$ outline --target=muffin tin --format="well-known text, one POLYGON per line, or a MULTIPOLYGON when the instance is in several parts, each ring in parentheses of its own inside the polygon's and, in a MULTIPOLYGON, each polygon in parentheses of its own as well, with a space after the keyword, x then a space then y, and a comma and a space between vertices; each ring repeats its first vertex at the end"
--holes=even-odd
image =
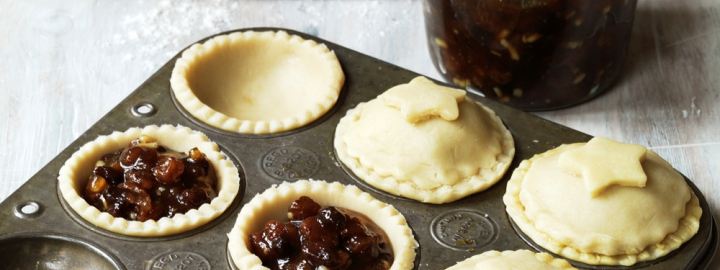
MULTIPOLYGON (((444 269, 459 261, 488 250, 531 249, 544 251, 518 230, 506 214, 502 198, 510 170, 500 182, 487 190, 449 204, 431 205, 397 197, 373 188, 358 179, 336 159, 333 144, 335 126, 348 109, 373 98, 390 87, 407 82, 418 74, 303 33, 277 28, 249 28, 234 31, 252 30, 259 31, 281 30, 323 43, 336 53, 346 75, 346 81, 337 104, 326 115, 304 127, 284 133, 268 135, 242 135, 222 131, 195 120, 177 104, 172 96, 169 79, 176 57, 168 62, 137 89, 32 177, 0 205, 0 259, 7 269, 46 268, 59 269, 234 269, 227 256, 227 235, 242 205, 271 185, 300 178, 313 178, 355 185, 379 199, 393 205, 404 214, 420 245, 417 250, 416 269, 444 269), (123 236, 94 227, 77 216, 58 195, 56 176, 60 167, 81 145, 101 135, 136 126, 145 126, 151 124, 180 124, 205 133, 234 161, 240 172, 241 186, 238 196, 225 213, 210 223, 188 232, 168 237, 143 238, 123 236)), ((520 161, 564 143, 587 141, 590 136, 484 98, 470 91, 469 96, 496 111, 514 136, 517 154, 510 168, 516 167, 520 161)), ((573 262, 576 267, 587 269, 708 269, 718 247, 717 229, 708 204, 697 188, 688 180, 689 184, 700 199, 703 212, 699 232, 679 249, 658 260, 639 263, 632 267, 591 266, 573 262)))

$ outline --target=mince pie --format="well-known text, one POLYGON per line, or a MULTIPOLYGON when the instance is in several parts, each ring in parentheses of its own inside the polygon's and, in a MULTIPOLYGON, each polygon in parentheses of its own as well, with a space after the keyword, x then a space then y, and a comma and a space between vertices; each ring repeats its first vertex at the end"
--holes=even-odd
POLYGON ((284 183, 270 188, 255 197, 243 207, 229 236, 228 250, 234 264, 238 269, 289 269, 408 270, 413 268, 417 244, 405 219, 395 208, 374 198, 356 187, 335 183, 311 180, 302 180, 292 183, 284 183))
POLYGON ((515 171, 508 183, 504 200, 508 214, 521 230, 540 246, 566 258, 593 265, 632 265, 640 261, 652 260, 663 256, 676 249, 697 233, 702 212, 698 199, 683 177, 658 155, 642 146, 616 142, 608 139, 595 137, 588 142, 563 145, 523 161, 515 171))
POLYGON ((189 230, 204 224, 220 215, 230 204, 238 193, 239 185, 238 169, 219 150, 218 146, 201 133, 185 127, 165 125, 153 126, 141 128, 132 128, 124 132, 115 132, 106 136, 101 136, 83 146, 69 158, 60 170, 58 184, 62 196, 72 210, 91 224, 116 233, 133 236, 164 236, 189 230))
POLYGON ((498 181, 508 169, 515 151, 511 134, 492 110, 467 98, 465 91, 438 85, 423 77, 417 77, 408 83, 393 87, 372 100, 358 105, 339 121, 335 134, 334 145, 339 159, 358 177, 369 184, 386 192, 424 202, 437 204, 451 202, 488 188, 498 181))

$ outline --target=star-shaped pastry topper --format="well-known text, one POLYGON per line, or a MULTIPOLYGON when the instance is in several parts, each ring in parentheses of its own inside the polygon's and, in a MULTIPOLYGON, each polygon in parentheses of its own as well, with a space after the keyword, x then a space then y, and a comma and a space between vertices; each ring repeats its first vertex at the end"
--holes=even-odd
POLYGON ((459 117, 458 103, 463 101, 466 93, 462 90, 438 85, 424 77, 417 77, 407 84, 398 85, 388 90, 379 96, 382 101, 387 105, 398 109, 408 122, 415 123, 436 117, 440 117, 445 120, 452 121, 459 117))
POLYGON ((560 167, 573 173, 581 175, 586 189, 593 198, 597 196, 610 186, 617 185, 631 187, 645 187, 647 179, 641 164, 645 158, 646 148, 640 145, 620 143, 606 138, 596 137, 588 142, 583 146, 566 151, 559 156, 559 163, 560 167))

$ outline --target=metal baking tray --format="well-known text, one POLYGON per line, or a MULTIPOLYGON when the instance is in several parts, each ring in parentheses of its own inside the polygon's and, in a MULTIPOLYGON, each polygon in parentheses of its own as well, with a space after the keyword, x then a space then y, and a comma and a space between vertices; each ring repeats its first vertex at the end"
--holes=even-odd
MULTIPOLYGON (((347 110, 395 85, 407 82, 418 74, 304 33, 278 28, 252 28, 235 30, 281 30, 326 44, 337 54, 346 76, 346 82, 336 105, 325 116, 302 128, 281 134, 261 136, 240 135, 221 131, 196 121, 175 102, 169 84, 170 75, 177 56, 169 61, 130 95, 59 154, 0 205, 0 261, 5 269, 233 269, 227 255, 227 234, 230 230, 241 207, 256 194, 275 184, 301 178, 321 179, 356 185, 381 200, 392 204, 406 217, 420 245, 417 251, 416 269, 443 269, 471 256, 489 250, 530 249, 544 251, 516 229, 506 214, 502 199, 509 176, 520 161, 564 143, 587 141, 591 136, 470 93, 470 97, 495 110, 513 134, 516 146, 516 155, 511 168, 502 180, 489 189, 449 204, 431 205, 397 197, 375 189, 360 181, 336 159, 333 144, 335 126, 347 110), (60 167, 81 145, 103 134, 151 124, 180 124, 205 133, 223 149, 240 169, 241 188, 235 202, 222 216, 196 230, 169 237, 145 238, 121 236, 98 228, 82 220, 68 208, 58 194, 56 178, 60 167)), ((589 269, 707 269, 718 248, 717 229, 707 202, 697 188, 688 181, 700 199, 703 211, 699 232, 678 250, 658 260, 640 263, 632 267, 596 267, 573 262, 578 267, 589 269)))

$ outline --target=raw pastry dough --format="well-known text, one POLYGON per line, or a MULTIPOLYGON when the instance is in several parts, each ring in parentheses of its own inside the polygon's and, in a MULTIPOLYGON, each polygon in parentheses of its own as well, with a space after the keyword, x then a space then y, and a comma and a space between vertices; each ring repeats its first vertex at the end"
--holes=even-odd
POLYGON ((310 123, 330 110, 337 100, 344 81, 344 75, 336 55, 324 45, 281 31, 275 32, 260 32, 246 31, 217 36, 201 44, 196 44, 185 50, 174 66, 170 82, 177 101, 192 115, 199 120, 217 128, 238 133, 251 134, 275 133, 294 129, 310 123))
MULTIPOLYGON (((687 241, 697 232, 702 211, 697 198, 680 174, 669 164, 652 151, 646 150, 641 165, 647 180, 644 187, 617 185, 606 186, 604 191, 596 195, 586 188, 583 176, 560 165, 565 154, 581 151, 594 143, 579 143, 561 146, 523 161, 512 175, 503 198, 508 214, 521 230, 535 242, 548 250, 568 258, 590 264, 603 265, 632 265, 639 261, 652 260, 665 255, 687 241)), ((586 159, 581 162, 584 166, 595 166, 606 161, 586 159)), ((608 156, 600 155, 594 158, 611 158, 616 154, 610 152, 608 156)))
POLYGON ((438 116, 445 120, 452 121, 457 119, 459 115, 458 103, 463 101, 465 97, 465 91, 446 87, 439 87, 426 78, 422 77, 418 77, 408 84, 401 85, 391 88, 379 96, 386 105, 398 109, 408 122, 415 123, 438 116))
POLYGON ((464 91, 437 85, 423 77, 417 77, 409 83, 393 87, 373 100, 360 104, 339 121, 336 131, 334 145, 339 159, 360 178, 371 185, 390 193, 428 203, 447 203, 486 189, 498 181, 509 167, 515 150, 512 137, 499 118, 489 109, 464 97, 464 91))
POLYGON ((281 220, 287 220, 287 208, 293 201, 302 196, 308 196, 322 206, 333 206, 345 208, 362 214, 384 230, 390 241, 393 251, 394 259, 390 270, 412 270, 416 254, 415 250, 418 246, 408 225, 403 215, 392 206, 376 199, 354 186, 347 186, 337 182, 328 183, 323 181, 309 180, 301 180, 291 183, 286 182, 279 185, 275 185, 256 196, 241 209, 236 222, 228 236, 229 240, 228 251, 234 263, 239 269, 248 270, 258 270, 269 269, 261 265, 262 261, 248 249, 249 233, 261 230, 265 222, 272 219, 281 220))
POLYGON ((104 136, 100 136, 94 140, 87 143, 71 156, 60 169, 58 179, 58 187, 63 198, 72 210, 88 222, 103 229, 123 235, 148 237, 153 236, 164 236, 187 231, 205 224, 222 214, 233 201, 239 190, 239 173, 234 164, 221 152, 216 144, 210 141, 206 135, 186 127, 166 125, 158 126, 153 125, 142 128, 131 128, 123 132, 117 132, 104 136), (79 194, 83 189, 96 163, 102 156, 127 146, 130 141, 144 135, 155 138, 159 144, 176 151, 184 152, 196 147, 204 153, 216 172, 218 196, 197 209, 193 209, 183 214, 177 214, 172 217, 164 217, 158 220, 136 221, 130 221, 123 218, 115 217, 88 204, 79 194))
POLYGON ((610 186, 615 185, 641 187, 645 187, 647 178, 643 170, 641 163, 645 158, 646 148, 640 145, 626 144, 616 142, 605 138, 597 137, 592 139, 584 146, 561 153, 559 157, 559 166, 564 169, 582 176, 586 189, 590 192, 592 196, 596 196, 610 186))
POLYGON ((555 258, 549 254, 545 253, 535 253, 528 250, 506 251, 499 252, 493 250, 474 256, 456 264, 445 270, 536 270, 578 270, 562 259, 555 258))

